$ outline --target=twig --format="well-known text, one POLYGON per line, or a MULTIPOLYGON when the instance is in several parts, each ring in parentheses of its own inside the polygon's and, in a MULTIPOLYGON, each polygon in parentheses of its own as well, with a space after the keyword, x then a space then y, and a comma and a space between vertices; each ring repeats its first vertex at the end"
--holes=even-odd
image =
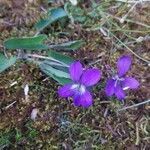
POLYGON ((107 114, 108 114, 108 110, 110 109, 106 108, 103 116, 106 118, 107 114))
POLYGON ((138 128, 139 125, 137 121, 136 123, 136 140, 135 145, 139 145, 140 140, 139 131, 139 126, 138 128))
POLYGON ((14 82, 10 84, 10 88, 11 87, 17 84, 17 81, 14 81, 14 82))
POLYGON ((2 45, 0 43, 0 48, 2 48, 4 53, 5 57, 8 58, 8 56, 6 52, 6 48, 2 45))
POLYGON ((41 59, 45 59, 54 60, 49 57, 44 56, 36 54, 26 54, 26 57, 33 57, 41 59))
MULTIPOLYGON (((111 35, 117 40, 126 48, 133 54, 138 58, 143 61, 147 63, 148 64, 150 64, 150 60, 147 60, 143 58, 137 54, 133 51, 126 45, 118 38, 112 33, 110 32, 111 35)), ((106 28, 106 30, 107 30, 107 29, 106 28)))
MULTIPOLYGON (((150 28, 150 26, 146 24, 142 23, 138 21, 134 21, 129 19, 125 19, 125 21, 136 24, 142 26, 147 27, 145 28, 150 28)), ((111 14, 107 13, 106 14, 111 17, 120 21, 122 19, 119 17, 117 17, 111 14)))
POLYGON ((91 66, 97 63, 102 61, 102 59, 100 58, 96 60, 89 63, 88 65, 91 66))
POLYGON ((26 102, 28 102, 29 98, 29 93, 28 95, 29 91, 29 85, 27 83, 24 87, 24 94, 26 102))
POLYGON ((6 21, 0 21, 0 24, 5 24, 10 26, 17 25, 15 23, 11 23, 6 21))
POLYGON ((125 20, 129 14, 135 7, 139 2, 138 0, 130 9, 120 20, 120 23, 124 23, 125 20))
MULTIPOLYGON (((117 1, 127 3, 136 3, 138 1, 134 0, 115 0, 117 1)), ((143 2, 150 2, 150 0, 139 0, 138 3, 143 2)))
POLYGON ((125 107, 121 109, 116 110, 119 112, 120 111, 126 110, 131 108, 139 106, 150 102, 150 98, 149 100, 136 104, 126 107, 125 107))
POLYGON ((35 33, 34 37, 36 37, 39 33, 40 35, 40 31, 39 31, 35 33))
POLYGON ((94 58, 96 59, 88 63, 89 66, 95 65, 97 63, 102 61, 102 56, 106 54, 103 52, 99 54, 98 54, 97 58, 94 58))
MULTIPOLYGON (((130 41, 123 44, 130 46, 128 45, 131 45, 136 43, 140 43, 144 41, 149 41, 150 40, 150 36, 140 37, 142 36, 138 37, 135 41, 130 41)), ((122 47, 122 45, 121 43, 118 47, 118 48, 122 47)))
POLYGON ((35 54, 26 54, 26 57, 32 57, 41 59, 45 59, 53 61, 61 64, 66 67, 68 67, 70 66, 66 64, 51 57, 48 57, 35 54))
POLYGON ((6 110, 16 103, 18 101, 15 101, 13 102, 7 106, 5 107, 5 111, 6 110))

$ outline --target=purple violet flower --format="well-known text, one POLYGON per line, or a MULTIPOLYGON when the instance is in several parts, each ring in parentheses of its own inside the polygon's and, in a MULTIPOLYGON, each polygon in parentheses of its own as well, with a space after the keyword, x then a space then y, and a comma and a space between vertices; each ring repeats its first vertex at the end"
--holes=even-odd
POLYGON ((120 100, 124 99, 125 98, 125 94, 124 90, 130 89, 134 89, 138 88, 139 84, 139 83, 135 78, 131 77, 125 77, 126 72, 128 71, 131 65, 131 57, 129 56, 124 56, 120 57, 117 63, 117 68, 118 74, 114 75, 112 78, 108 79, 105 90, 107 96, 112 96, 114 93, 116 97, 120 100))
POLYGON ((101 72, 97 69, 89 69, 83 70, 82 64, 78 61, 72 63, 69 69, 71 80, 72 78, 73 83, 67 84, 59 88, 58 92, 59 96, 66 98, 67 97, 72 97, 74 102, 74 105, 77 106, 81 106, 86 108, 92 105, 92 101, 93 102, 91 93, 89 92, 87 88, 94 85, 95 84, 99 81, 101 76, 101 72))

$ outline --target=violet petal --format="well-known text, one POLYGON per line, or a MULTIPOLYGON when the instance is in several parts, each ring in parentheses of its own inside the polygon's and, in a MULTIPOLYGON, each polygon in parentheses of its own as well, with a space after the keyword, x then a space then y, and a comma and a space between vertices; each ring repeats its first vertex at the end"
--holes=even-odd
POLYGON ((131 57, 127 56, 124 56, 120 57, 117 63, 118 73, 120 77, 124 75, 129 69, 131 65, 131 57))
POLYGON ((80 106, 81 104, 81 102, 80 95, 74 95, 73 100, 75 101, 73 101, 75 106, 80 106))
POLYGON ((93 100, 92 99, 91 93, 88 91, 87 91, 83 94, 82 94, 80 98, 81 98, 81 105, 86 108, 92 105, 93 100))
POLYGON ((119 100, 123 100, 125 98, 125 94, 123 90, 120 85, 117 85, 115 88, 115 94, 119 100))
POLYGON ((115 80, 111 79, 108 79, 107 83, 106 84, 105 92, 107 96, 112 96, 114 94, 115 86, 115 80))
POLYGON ((122 82, 123 86, 122 84, 123 88, 124 89, 128 89, 129 88, 134 89, 138 88, 139 84, 139 83, 135 78, 129 77, 125 77, 125 80, 122 82))
POLYGON ((69 97, 73 95, 74 93, 75 92, 71 89, 72 85, 73 84, 67 84, 63 86, 58 89, 58 92, 59 96, 64 97, 69 97))
POLYGON ((91 86, 95 84, 99 81, 101 76, 101 72, 97 69, 86 69, 88 70, 84 71, 81 77, 81 81, 80 82, 86 86, 91 86))
POLYGON ((92 105, 92 100, 93 102, 92 97, 89 91, 85 91, 85 93, 77 96, 76 99, 77 101, 78 99, 78 104, 85 108, 87 108, 92 105))
POLYGON ((72 63, 69 69, 70 73, 70 76, 73 81, 78 81, 80 78, 82 74, 83 70, 82 64, 78 61, 77 61, 73 63, 72 63))

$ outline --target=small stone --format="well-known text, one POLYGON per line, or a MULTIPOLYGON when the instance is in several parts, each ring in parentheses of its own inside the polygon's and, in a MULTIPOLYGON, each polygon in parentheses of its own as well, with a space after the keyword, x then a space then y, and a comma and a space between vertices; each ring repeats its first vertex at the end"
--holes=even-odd
POLYGON ((31 118, 34 122, 36 118, 38 113, 38 109, 36 108, 34 108, 31 113, 31 118))

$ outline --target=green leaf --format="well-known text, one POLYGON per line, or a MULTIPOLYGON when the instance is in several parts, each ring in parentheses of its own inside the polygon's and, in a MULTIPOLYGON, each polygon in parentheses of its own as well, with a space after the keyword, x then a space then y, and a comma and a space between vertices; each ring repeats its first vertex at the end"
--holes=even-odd
POLYGON ((57 8, 51 9, 48 11, 48 15, 46 19, 41 19, 35 26, 38 31, 41 31, 42 30, 56 21, 64 17, 67 17, 67 15, 63 8, 59 8, 61 7, 57 8))
POLYGON ((53 76, 53 79, 57 81, 58 83, 62 85, 67 84, 72 82, 72 80, 68 78, 62 78, 57 76, 53 76))
POLYGON ((4 42, 4 46, 8 49, 22 49, 31 50, 35 50, 48 49, 47 45, 43 44, 43 41, 47 39, 47 36, 43 34, 44 35, 39 35, 34 37, 30 37, 18 38, 13 38, 9 39, 4 42))
POLYGON ((46 63, 48 61, 44 61, 44 62, 40 64, 40 68, 43 70, 46 70, 52 74, 56 76, 66 78, 70 78, 70 77, 69 73, 65 72, 64 71, 53 68, 53 67, 46 63))
POLYGON ((15 57, 10 57, 9 59, 5 57, 1 52, 0 54, 0 73, 4 71, 4 70, 8 68, 15 63, 17 58, 15 57))
POLYGON ((64 63, 69 65, 70 64, 74 62, 74 61, 71 57, 61 54, 58 52, 56 52, 52 50, 48 51, 48 56, 60 61, 64 63))
POLYGON ((53 0, 47 0, 48 3, 53 3, 55 1, 53 0))
POLYGON ((85 42, 81 40, 75 40, 77 41, 72 41, 60 44, 55 45, 51 45, 48 47, 53 49, 60 50, 66 50, 64 51, 76 50, 80 48, 82 46, 84 46, 82 45, 86 43, 85 42))
POLYGON ((62 85, 67 84, 72 82, 71 79, 67 78, 59 77, 52 74, 48 71, 46 70, 42 70, 43 72, 55 80, 60 84, 62 85))
POLYGON ((52 67, 53 66, 48 65, 51 63, 47 64, 47 61, 45 61, 41 64, 40 65, 40 69, 46 74, 51 77, 59 83, 63 85, 67 83, 70 83, 71 81, 70 76, 68 72, 68 69, 67 71, 63 71, 52 67))
POLYGON ((60 63, 62 62, 57 62, 49 60, 45 60, 43 63, 46 65, 48 65, 54 68, 55 69, 68 73, 68 68, 69 67, 65 66, 65 64, 60 63))

